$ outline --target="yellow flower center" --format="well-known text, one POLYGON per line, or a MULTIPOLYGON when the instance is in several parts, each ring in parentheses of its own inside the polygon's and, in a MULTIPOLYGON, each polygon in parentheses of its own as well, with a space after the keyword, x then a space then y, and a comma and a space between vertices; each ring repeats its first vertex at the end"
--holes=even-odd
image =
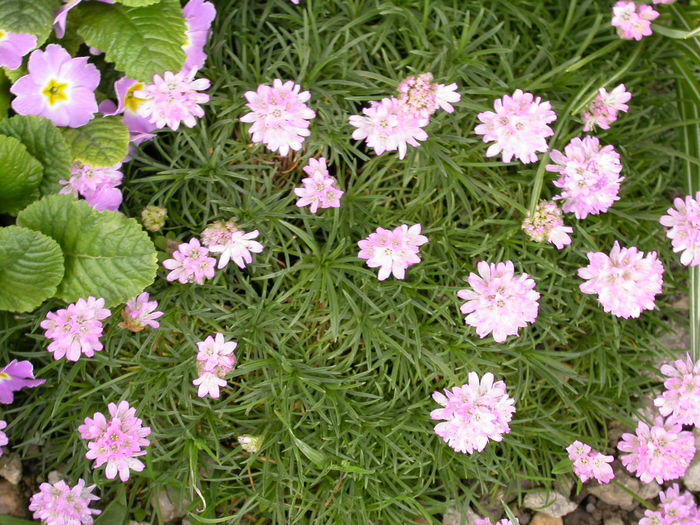
POLYGON ((135 113, 137 112, 139 107, 145 100, 134 95, 135 92, 143 89, 143 83, 136 83, 129 88, 125 96, 125 108, 129 110, 130 112, 135 113))
POLYGON ((6 373, 0 373, 0 382, 5 381, 10 379, 10 375, 6 373))
POLYGON ((45 88, 42 93, 48 100, 49 104, 53 106, 61 102, 68 100, 68 96, 66 95, 67 83, 60 83, 54 79, 52 79, 45 88))
POLYGON ((3 32, 5 31, 0 31, 0 41, 4 41, 7 36, 7 33, 3 32))

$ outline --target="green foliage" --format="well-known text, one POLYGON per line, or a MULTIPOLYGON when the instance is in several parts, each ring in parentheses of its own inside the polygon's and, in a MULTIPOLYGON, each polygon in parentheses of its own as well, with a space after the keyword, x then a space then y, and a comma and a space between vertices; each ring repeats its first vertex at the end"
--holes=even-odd
POLYGON ((122 161, 128 153, 129 133, 121 117, 110 116, 112 117, 97 117, 84 126, 77 128, 67 128, 63 130, 64 137, 72 153, 72 160, 98 168, 110 167, 122 161))
POLYGON ((16 214, 23 208, 39 196, 39 187, 42 177, 42 166, 27 150, 21 142, 12 137, 0 135, 0 213, 16 214))
POLYGON ((64 270, 64 262, 60 246, 51 238, 36 231, 16 226, 0 228, 0 310, 16 312, 27 312, 35 309, 47 299, 53 296, 63 276, 64 270))
POLYGON ((85 202, 66 195, 47 196, 24 209, 18 216, 18 224, 44 233, 59 243, 65 258, 65 275, 58 288, 56 296, 67 302, 73 302, 80 298, 91 296, 104 298, 107 306, 114 306, 136 296, 154 281, 156 269, 156 256, 153 244, 146 233, 136 221, 116 212, 98 212, 85 202))
POLYGON ((0 3, 0 29, 17 33, 30 33, 36 35, 38 39, 37 45, 41 46, 50 34, 55 15, 61 4, 60 0, 7 0, 0 3))
POLYGON ((113 63, 117 69, 124 72, 127 77, 146 82, 151 82, 155 74, 161 75, 166 71, 179 71, 184 66, 185 54, 183 48, 186 28, 179 0, 161 0, 160 2, 142 7, 127 7, 120 5, 108 5, 95 2, 91 2, 81 7, 81 24, 77 32, 87 44, 104 52, 106 60, 113 63))
POLYGON ((162 0, 117 0, 117 2, 123 5, 130 7, 141 7, 159 3, 162 0))
POLYGON ((59 180, 66 180, 70 177, 71 157, 71 151, 59 129, 46 118, 31 116, 18 116, 0 121, 0 134, 13 137, 21 142, 27 149, 28 153, 41 163, 43 167, 43 174, 39 188, 40 196, 57 193, 60 188, 59 180))

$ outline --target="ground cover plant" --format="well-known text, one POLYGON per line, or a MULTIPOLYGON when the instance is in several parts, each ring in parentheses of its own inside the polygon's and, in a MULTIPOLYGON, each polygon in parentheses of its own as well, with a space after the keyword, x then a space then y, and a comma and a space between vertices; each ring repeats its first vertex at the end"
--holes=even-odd
MULTIPOLYGON (((5 59, 8 118, 0 121, 0 154, 20 156, 25 166, 0 172, 3 259, 8 266, 36 247, 35 260, 52 268, 34 272, 19 290, 17 274, 0 273, 0 365, 9 364, 0 380, 0 441, 32 471, 30 513, 49 524, 51 505, 72 487, 85 523, 162 522, 167 498, 192 523, 438 523, 450 509, 512 520, 525 489, 577 478, 580 484, 613 483, 612 459, 643 481, 665 483, 661 504, 650 502, 648 519, 665 520, 673 501, 688 508, 684 519, 696 519, 697 509, 677 483, 695 454, 690 427, 698 422, 696 403, 679 403, 678 391, 698 378, 696 323, 690 322, 692 361, 659 368, 682 358, 658 341, 674 324, 688 324, 686 313, 671 306, 689 294, 691 319, 697 319, 697 277, 694 222, 687 226, 670 207, 692 216, 697 203, 681 200, 699 190, 698 6, 691 2, 642 9, 633 2, 586 1, 352 0, 215 1, 216 18, 206 2, 126 1, 45 5, 51 14, 43 25, 14 31, 37 37, 14 62, 5 59), (100 72, 94 110, 81 106, 66 117, 16 101, 27 96, 59 97, 61 81, 45 92, 32 69, 44 53, 64 62, 87 56, 100 72), (653 443, 662 460, 639 453, 650 425, 661 438, 653 443), (626 427, 619 448, 608 440, 612 423, 626 427), (592 190, 575 178, 588 168, 598 177, 592 190), (655 399, 661 421, 641 411, 645 399, 655 399), (56 469, 65 480, 38 487, 56 469), (56 162, 34 126, 53 141, 56 162), (284 99, 286 114, 273 113, 284 99)), ((0 10, 1 24, 26 23, 16 12, 0 10)))

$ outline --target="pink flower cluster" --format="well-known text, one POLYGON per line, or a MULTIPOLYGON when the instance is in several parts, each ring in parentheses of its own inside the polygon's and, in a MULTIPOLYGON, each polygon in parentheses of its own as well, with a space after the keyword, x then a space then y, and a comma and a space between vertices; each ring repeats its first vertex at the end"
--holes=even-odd
POLYGON ((148 292, 144 292, 135 298, 127 302, 122 312, 123 322, 119 324, 119 327, 127 329, 133 332, 139 332, 143 330, 148 326, 154 329, 159 328, 160 324, 156 320, 163 316, 163 312, 157 311, 158 305, 158 301, 149 301, 150 297, 148 292))
POLYGON ((202 233, 202 243, 208 248, 210 252, 220 254, 217 268, 221 269, 225 268, 231 260, 240 268, 242 269, 252 262, 252 253, 261 253, 264 248, 262 244, 254 240, 259 236, 259 231, 246 232, 239 229, 233 221, 230 220, 225 222, 219 221, 213 223, 206 228, 202 233))
POLYGON ((537 319, 540 294, 534 290, 536 282, 526 273, 515 276, 513 263, 509 261, 493 264, 482 261, 477 266, 479 274, 469 273, 468 282, 471 288, 458 291, 458 297, 466 301, 461 308, 461 312, 466 315, 465 322, 476 329, 478 335, 483 338, 492 333, 495 342, 502 343, 509 335, 519 336, 519 330, 537 319))
POLYGON ((200 398, 208 395, 213 398, 219 398, 220 394, 219 387, 225 387, 227 383, 225 378, 235 366, 236 362, 236 358, 233 353, 237 346, 237 342, 226 342, 223 334, 218 333, 214 336, 209 336, 203 341, 198 343, 197 366, 199 377, 193 381, 193 385, 198 386, 198 395, 200 398))
POLYGON ((564 225, 562 217, 562 213, 556 203, 549 201, 541 201, 531 215, 528 211, 526 218, 521 226, 528 236, 537 242, 549 242, 555 245, 557 249, 562 249, 572 243, 569 234, 574 232, 572 228, 564 225))
POLYGON ((651 252, 646 255, 635 247, 622 248, 616 240, 609 256, 601 252, 591 252, 587 254, 589 265, 578 270, 578 276, 587 281, 579 286, 584 294, 596 294, 605 312, 624 318, 636 318, 645 310, 655 309, 655 296, 662 291, 664 269, 655 252, 651 252))
MULTIPOLYGON (((7 426, 7 424, 4 420, 0 420, 0 447, 4 447, 2 446, 8 445, 9 441, 9 440, 4 430, 7 426)), ((4 451, 0 448, 0 456, 2 456, 4 451)))
POLYGON ((634 1, 618 1, 613 8, 612 26, 617 28, 618 35, 624 39, 633 39, 640 41, 643 37, 652 35, 651 22, 657 18, 660 14, 652 7, 645 4, 638 4, 634 1))
POLYGON ((391 274, 398 279, 404 279, 407 268, 422 261, 419 256, 420 247, 428 242, 428 238, 421 234, 421 224, 416 224, 410 227, 404 224, 391 231, 380 227, 366 238, 358 242, 359 250, 358 257, 365 260, 368 267, 373 268, 379 268, 378 279, 382 281, 388 278, 391 274))
POLYGON ((88 297, 87 301, 81 298, 77 302, 55 312, 49 312, 40 325, 45 331, 45 337, 52 340, 48 347, 48 351, 52 353, 55 360, 65 357, 70 361, 77 361, 83 353, 86 357, 93 357, 95 352, 104 349, 100 339, 103 333, 103 325, 102 321, 111 315, 110 310, 104 308, 104 299, 100 298, 88 297))
POLYGON ((30 500, 29 510, 33 512, 33 518, 41 520, 44 525, 92 525, 94 521, 92 516, 100 514, 101 510, 89 508, 91 503, 101 499, 92 493, 96 485, 86 486, 84 479, 80 479, 75 486, 71 487, 62 480, 52 484, 46 482, 41 484, 38 492, 33 495, 30 500))
POLYGON ((573 212, 577 219, 584 219, 590 214, 596 215, 602 212, 606 212, 619 197, 620 184, 624 178, 619 175, 622 169, 619 155, 611 145, 601 147, 599 139, 588 136, 582 139, 574 138, 565 148, 564 154, 556 150, 552 151, 550 157, 556 163, 545 166, 548 171, 560 174, 560 178, 554 181, 554 185, 562 190, 559 196, 554 197, 555 200, 563 200, 563 211, 567 213, 573 212))
POLYGON ((121 162, 109 168, 95 168, 75 161, 71 167, 71 176, 69 180, 59 180, 60 184, 64 185, 60 192, 62 194, 71 194, 75 196, 81 195, 91 206, 99 211, 116 211, 122 203, 122 193, 117 187, 122 183, 123 175, 120 170, 121 162))
POLYGON ((478 114, 478 118, 481 122, 475 129, 475 133, 483 136, 483 142, 493 142, 487 150, 486 156, 491 158, 501 153, 503 162, 509 163, 514 157, 525 163, 531 163, 537 161, 537 152, 544 152, 548 150, 547 138, 553 135, 554 131, 548 124, 558 119, 556 113, 552 110, 550 102, 542 102, 540 97, 535 98, 533 94, 517 89, 512 96, 506 95, 494 102, 494 111, 487 111, 478 114))
POLYGON ((294 193, 299 198, 296 204, 299 207, 309 206, 311 212, 315 214, 319 207, 323 209, 340 207, 340 199, 344 192, 338 188, 336 179, 329 174, 326 164, 326 159, 322 157, 318 159, 309 159, 309 164, 302 169, 308 174, 307 178, 302 179, 303 187, 293 189, 294 193))
POLYGON ((247 105, 252 111, 241 117, 241 121, 247 123, 253 123, 250 129, 254 143, 263 143, 269 150, 274 152, 278 151, 280 155, 287 155, 290 149, 299 152, 306 137, 310 135, 310 122, 317 114, 306 105, 312 95, 307 91, 302 91, 300 86, 291 81, 284 82, 279 79, 275 79, 272 86, 266 85, 260 85, 256 91, 248 91, 244 95, 248 101, 247 105))
POLYGON ((694 363, 689 354, 683 359, 676 360, 672 365, 668 364, 661 365, 660 372, 667 377, 664 382, 665 391, 654 400, 654 405, 658 408, 661 416, 668 417, 668 421, 685 425, 694 425, 700 428, 700 362, 694 363))
POLYGON ((126 482, 130 476, 130 471, 141 472, 144 468, 144 464, 136 458, 147 453, 143 448, 149 446, 150 442, 145 438, 151 434, 150 428, 142 426, 142 420, 136 417, 136 410, 126 401, 121 401, 118 405, 113 403, 108 404, 108 410, 111 417, 109 421, 103 414, 98 412, 94 414, 93 418, 86 418, 83 425, 77 427, 81 438, 88 441, 88 451, 86 455, 88 459, 95 460, 94 469, 106 464, 105 476, 109 479, 114 479, 118 473, 121 481, 126 482))
POLYGON ((650 483, 653 479, 659 483, 680 478, 684 475, 695 454, 695 443, 693 433, 683 430, 680 424, 664 421, 662 417, 657 417, 654 424, 650 426, 639 420, 635 434, 624 433, 617 447, 623 453, 620 458, 624 466, 632 473, 639 477, 643 483, 650 483))
POLYGON ((33 367, 32 363, 28 361, 21 361, 13 360, 0 371, 0 403, 5 404, 12 404, 14 400, 14 392, 18 391, 24 388, 34 388, 45 383, 45 379, 34 379, 33 367))
POLYGON ((574 472, 581 482, 585 483, 590 479, 595 479, 600 483, 604 484, 608 483, 615 477, 610 463, 614 460, 613 456, 606 456, 592 449, 590 446, 579 441, 575 441, 567 448, 568 456, 573 463, 574 472))
POLYGON ((506 384, 502 381, 494 382, 494 375, 488 372, 481 378, 474 372, 469 372, 468 383, 450 390, 445 388, 444 393, 434 392, 432 398, 443 407, 430 412, 431 419, 441 421, 434 428, 436 434, 457 452, 471 454, 475 451, 482 452, 489 440, 502 441, 503 435, 510 432, 509 423, 515 410, 514 401, 506 392, 506 384))
POLYGON ((682 251, 680 259, 681 263, 687 266, 696 266, 700 264, 700 192, 696 192, 695 197, 687 196, 683 199, 679 198, 674 199, 674 208, 669 208, 666 215, 660 217, 660 223, 667 228, 666 235, 672 241, 673 251, 677 253, 682 251))
POLYGON ((660 491, 660 504, 658 510, 645 510, 644 517, 639 521, 639 525, 697 525, 700 521, 700 509, 696 503, 693 494, 687 491, 681 493, 678 484, 674 484, 664 491, 660 491))
POLYGON ((609 93, 605 88, 600 88, 597 96, 592 102, 584 111, 583 117, 584 123, 584 131, 588 132, 592 130, 597 126, 605 130, 609 129, 611 124, 617 120, 619 111, 627 112, 629 108, 627 104, 631 98, 631 94, 626 89, 624 84, 620 84, 609 93))
POLYGON ((198 239, 192 238, 189 242, 180 244, 176 250, 172 253, 173 258, 163 261, 163 265, 166 269, 171 270, 167 276, 167 281, 174 281, 176 280, 182 284, 194 283, 202 285, 206 279, 214 278, 215 272, 215 268, 216 259, 209 257, 210 250, 206 247, 202 247, 198 239))
POLYGON ((438 109, 442 109, 449 113, 455 112, 452 104, 460 101, 461 97, 457 91, 457 83, 447 85, 433 83, 433 76, 430 72, 419 75, 407 77, 398 87, 399 101, 407 112, 411 113, 422 119, 429 119, 438 109))

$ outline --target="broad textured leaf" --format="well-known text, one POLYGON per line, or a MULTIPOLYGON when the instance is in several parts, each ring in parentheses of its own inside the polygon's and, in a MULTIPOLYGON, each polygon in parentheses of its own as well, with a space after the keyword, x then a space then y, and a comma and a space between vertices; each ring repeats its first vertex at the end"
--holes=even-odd
POLYGON ((72 153, 72 159, 93 167, 103 168, 112 166, 122 161, 128 153, 129 133, 121 117, 97 117, 84 126, 77 128, 67 128, 62 131, 72 153))
POLYGON ((16 312, 27 312, 33 310, 54 295, 64 275, 64 258, 59 244, 51 238, 37 231, 17 226, 11 226, 0 229, 0 310, 16 312))
POLYGON ((162 0, 115 0, 119 3, 125 6, 132 7, 139 7, 151 5, 155 4, 160 2, 162 0))
POLYGON ((59 180, 66 180, 70 177, 71 151, 59 129, 46 118, 33 116, 16 116, 0 122, 0 134, 14 137, 24 144, 30 154, 43 165, 43 176, 39 188, 40 195, 54 194, 58 192, 60 188, 59 180))
POLYGON ((0 134, 0 213, 16 214, 39 196, 39 187, 43 172, 41 164, 28 152, 26 147, 15 138, 6 136, 0 134))
POLYGON ((0 3, 0 28, 16 33, 30 33, 36 35, 38 38, 37 46, 41 46, 48 37, 51 31, 56 11, 60 8, 61 3, 60 0, 2 0, 0 3))
POLYGON ((52 195, 34 203, 21 212, 18 217, 18 225, 40 231, 56 240, 61 247, 65 258, 65 275, 58 288, 56 296, 68 302, 91 296, 104 298, 107 306, 113 306, 136 296, 154 281, 157 268, 155 248, 148 235, 135 220, 115 212, 98 212, 86 203, 68 195, 52 195))
POLYGON ((11 83, 9 79, 3 70, 0 70, 0 119, 6 118, 10 107, 11 98, 9 90, 11 83))
POLYGON ((184 64, 185 54, 182 47, 186 40, 186 27, 179 0, 161 0, 159 3, 143 7, 128 7, 121 5, 109 5, 96 2, 91 2, 83 7, 81 24, 78 31, 88 45, 104 52, 106 60, 115 64, 116 69, 124 72, 127 77, 146 82, 151 82, 155 74, 161 75, 166 71, 180 72, 184 64))

